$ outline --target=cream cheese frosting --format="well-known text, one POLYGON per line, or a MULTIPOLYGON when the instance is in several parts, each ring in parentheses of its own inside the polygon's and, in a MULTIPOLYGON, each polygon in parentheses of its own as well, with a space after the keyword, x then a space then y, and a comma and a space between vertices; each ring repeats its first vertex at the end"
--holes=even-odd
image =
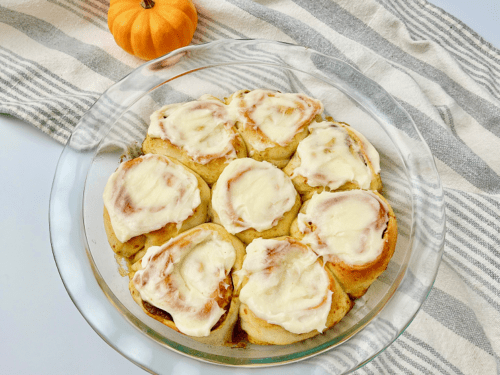
POLYGON ((254 129, 263 135, 263 139, 251 138, 251 144, 256 150, 262 151, 269 147, 272 147, 275 143, 281 146, 286 146, 293 138, 298 133, 313 120, 317 114, 321 114, 323 110, 323 106, 320 101, 299 93, 283 93, 260 89, 247 92, 242 91, 235 95, 229 105, 230 110, 240 124, 244 128, 249 127, 254 129))
POLYGON ((111 223, 116 236, 120 242, 125 242, 133 237, 159 229, 171 222, 179 225, 191 215, 201 202, 197 178, 184 167, 174 163, 164 156, 148 154, 121 164, 108 180, 103 195, 104 204, 109 214, 111 223))
POLYGON ((247 246, 247 252, 242 269, 238 274, 243 277, 248 277, 248 281, 240 291, 240 299, 242 303, 246 304, 255 315, 269 323, 281 326, 290 332, 298 334, 309 332, 316 330, 322 333, 325 328, 332 301, 332 292, 330 288, 330 280, 325 270, 312 250, 298 241, 289 239, 265 239, 257 238, 247 246))
POLYGON ((267 162, 260 162, 250 158, 241 158, 233 161, 226 167, 220 176, 213 190, 212 199, 212 207, 217 213, 223 226, 232 234, 238 233, 250 228, 260 231, 266 230, 274 226, 295 204, 297 193, 289 177, 278 168, 267 162))
POLYGON ((199 229, 194 235, 190 235, 188 240, 184 239, 182 235, 172 239, 160 247, 156 246, 149 248, 141 261, 142 268, 133 276, 133 282, 143 300, 169 313, 180 332, 196 337, 205 337, 209 335, 211 330, 225 312, 217 302, 220 288, 228 288, 232 286, 229 274, 235 262, 236 256, 235 250, 231 244, 225 241, 215 231, 199 229))
MULTIPOLYGON (((300 164, 293 172, 292 177, 301 176, 307 179, 307 184, 312 187, 325 186, 333 190, 337 189, 348 182, 355 182, 362 189, 369 189, 373 176, 372 170, 365 162, 360 146, 350 136, 346 129, 339 125, 329 122, 315 122, 309 126, 310 134, 298 144, 297 155, 300 159, 300 164)), ((355 134, 362 137, 362 140, 370 154, 370 159, 374 159, 379 172, 378 154, 371 144, 357 132, 355 134)))
POLYGON ((351 265, 363 265, 375 260, 381 254, 385 243, 383 236, 388 224, 388 206, 372 191, 353 190, 344 192, 324 192, 314 195, 308 202, 305 213, 298 214, 298 230, 304 234, 302 242, 308 245, 319 255, 324 257, 328 261, 333 258, 337 258, 351 265))
POLYGON ((182 149, 197 162, 205 164, 216 158, 223 157, 230 159, 236 159, 236 152, 232 142, 237 133, 233 128, 234 120, 230 117, 225 104, 214 97, 206 95, 198 100, 184 103, 179 103, 167 105, 156 111, 150 117, 151 122, 147 132, 149 136, 169 141, 174 145, 182 149))
POLYGON ((376 149, 368 140, 363 134, 354 129, 355 128, 350 127, 350 130, 358 137, 362 144, 363 149, 370 162, 371 162, 374 173, 380 173, 381 169, 380 164, 380 155, 376 149))

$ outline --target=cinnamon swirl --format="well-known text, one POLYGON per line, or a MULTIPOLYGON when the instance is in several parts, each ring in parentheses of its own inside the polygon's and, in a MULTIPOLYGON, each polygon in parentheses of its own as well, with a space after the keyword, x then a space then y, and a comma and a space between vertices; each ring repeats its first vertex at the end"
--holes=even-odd
POLYGON ((178 162, 164 156, 148 154, 122 163, 110 177, 105 187, 103 195, 104 205, 104 223, 109 242, 113 250, 119 255, 133 261, 135 255, 151 246, 161 244, 175 235, 206 221, 210 191, 207 185, 200 177, 178 162))
POLYGON ((260 344, 286 345, 316 336, 339 322, 352 307, 352 302, 329 271, 323 267, 322 262, 310 248, 292 237, 281 237, 274 239, 257 239, 248 245, 242 269, 239 274, 242 278, 240 317, 242 329, 247 333, 250 342, 260 344))
POLYGON ((308 133, 307 127, 315 117, 323 113, 323 106, 320 101, 299 93, 283 93, 267 90, 259 89, 254 91, 243 90, 233 93, 226 101, 230 110, 233 114, 237 121, 237 126, 246 144, 249 156, 259 161, 265 160, 281 168, 285 167, 300 141, 306 137, 308 133))
POLYGON ((213 222, 223 225, 229 233, 234 234, 245 243, 250 243, 253 239, 258 237, 269 238, 288 234, 290 226, 300 207, 301 201, 289 178, 278 168, 267 162, 259 162, 250 158, 243 158, 232 161, 221 174, 217 182, 212 188, 212 196, 209 214, 213 222))
POLYGON ((206 223, 196 227, 173 238, 161 246, 150 247, 142 259, 133 266, 130 275, 129 288, 134 299, 148 315, 175 330, 205 343, 219 345, 231 342, 233 328, 237 320, 239 307, 239 279, 234 273, 241 269, 245 252, 244 245, 235 237, 229 234, 219 225, 206 223))
POLYGON ((380 166, 378 153, 368 140, 360 133, 343 123, 336 122, 332 121, 313 122, 309 127, 310 134, 299 144, 296 152, 288 164, 283 170, 290 176, 298 192, 308 200, 315 192, 359 189, 380 191, 382 187, 380 176, 380 166))
POLYGON ((386 268, 394 252, 397 235, 397 223, 392 209, 386 200, 377 192, 358 190, 353 190, 342 192, 324 192, 315 195, 303 205, 297 218, 292 225, 291 230, 292 235, 311 247, 314 252, 323 257, 327 267, 339 281, 346 292, 353 298, 358 298, 362 296, 373 282, 386 268))
POLYGON ((163 155, 175 158, 196 172, 210 185, 214 183, 227 164, 233 159, 247 156, 245 144, 234 126, 234 121, 228 112, 225 104, 215 97, 209 95, 206 95, 195 101, 167 105, 156 111, 150 117, 151 121, 146 138, 142 146, 143 152, 163 155))

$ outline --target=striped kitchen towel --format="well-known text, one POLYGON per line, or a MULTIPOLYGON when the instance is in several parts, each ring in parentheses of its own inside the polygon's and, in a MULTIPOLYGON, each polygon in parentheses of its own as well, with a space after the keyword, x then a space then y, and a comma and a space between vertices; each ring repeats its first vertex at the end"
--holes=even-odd
MULTIPOLYGON (((411 326, 387 349, 355 374, 500 374, 500 156, 496 153, 500 148, 500 52, 462 23, 424 0, 285 0, 272 2, 243 0, 194 0, 200 19, 192 44, 228 38, 263 38, 298 44, 347 61, 392 94, 412 117, 434 155, 445 191, 447 226, 444 256, 432 291, 411 326)), ((4 0, 0 6, 0 113, 10 114, 34 125, 60 142, 65 142, 81 117, 107 88, 144 62, 117 47, 107 27, 108 0, 4 0)), ((338 365, 324 354, 307 361, 320 373, 338 373, 338 365)))

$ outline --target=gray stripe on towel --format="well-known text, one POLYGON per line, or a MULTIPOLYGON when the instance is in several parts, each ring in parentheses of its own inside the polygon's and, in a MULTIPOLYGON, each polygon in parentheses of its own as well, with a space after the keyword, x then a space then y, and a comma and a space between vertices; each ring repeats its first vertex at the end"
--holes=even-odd
POLYGON ((437 288, 433 288, 426 301, 422 307, 424 311, 438 321, 443 325, 472 344, 483 350, 490 355, 495 355, 491 345, 481 325, 478 321, 474 311, 469 307, 445 292, 437 288))
POLYGON ((475 46, 466 45, 449 31, 449 25, 438 24, 436 18, 429 18, 429 13, 424 11, 421 7, 411 7, 411 3, 405 2, 408 8, 412 9, 419 14, 412 14, 404 9, 400 10, 395 8, 400 8, 402 4, 401 0, 397 1, 390 1, 391 5, 386 2, 381 2, 381 5, 403 21, 413 39, 429 42, 430 41, 437 43, 447 50, 455 59, 459 61, 463 68, 467 73, 475 78, 477 82, 487 89, 493 96, 500 97, 500 88, 497 82, 500 78, 499 74, 500 70, 495 64, 488 64, 477 57, 480 53, 475 46), (434 30, 430 31, 425 27, 426 23, 435 27, 442 33, 446 35, 446 38, 438 35, 434 30), (470 63, 474 60, 475 64, 470 63), (418 18, 418 22, 414 21, 418 18))
POLYGON ((357 66, 354 62, 346 57, 342 52, 328 40, 308 25, 296 19, 279 12, 256 3, 240 0, 228 0, 228 1, 257 18, 263 20, 279 29, 293 39, 302 46, 311 48, 328 55, 333 56, 346 62, 353 66, 357 66))
POLYGON ((328 0, 319 0, 312 2, 304 0, 293 0, 318 19, 348 38, 372 50, 379 55, 391 61, 396 61, 400 65, 404 66, 437 83, 467 112, 483 126, 500 138, 500 129, 497 125, 500 120, 500 108, 466 89, 439 70, 403 51, 384 38, 360 20, 336 4, 328 0))
POLYGON ((98 74, 114 81, 118 81, 133 70, 120 61, 114 58, 99 47, 89 45, 67 35, 52 25, 45 21, 32 16, 10 10, 10 9, 0 6, 0 21, 11 26, 22 32, 27 36, 49 48, 59 51, 73 57, 98 74))

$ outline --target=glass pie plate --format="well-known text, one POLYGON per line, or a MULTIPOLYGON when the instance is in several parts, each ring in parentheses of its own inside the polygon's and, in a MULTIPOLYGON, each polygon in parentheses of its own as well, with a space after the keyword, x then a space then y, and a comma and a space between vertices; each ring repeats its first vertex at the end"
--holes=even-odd
POLYGON ((55 175, 50 199, 50 227, 53 252, 63 282, 74 303, 93 329, 110 345, 129 359, 146 370, 156 373, 208 374, 265 373, 268 366, 287 365, 278 370, 293 374, 339 374, 353 371, 369 361, 391 344, 410 323, 426 298, 434 281, 442 253, 445 228, 443 194, 432 155, 409 115, 385 90, 345 62, 299 46, 264 40, 222 40, 211 43, 183 48, 143 65, 111 87, 81 119, 61 155, 55 175), (250 344, 243 347, 209 346, 174 331, 143 313, 130 296, 127 277, 120 276, 118 264, 107 241, 102 218, 102 192, 107 179, 121 161, 136 155, 146 134, 151 113, 165 104, 193 100, 207 93, 223 99, 236 90, 263 88, 289 92, 302 92, 323 101, 326 115, 347 123, 365 135, 380 153, 384 195, 391 204, 397 217, 399 232, 395 253, 387 269, 341 322, 323 334, 296 344, 281 346, 262 346, 250 344))

